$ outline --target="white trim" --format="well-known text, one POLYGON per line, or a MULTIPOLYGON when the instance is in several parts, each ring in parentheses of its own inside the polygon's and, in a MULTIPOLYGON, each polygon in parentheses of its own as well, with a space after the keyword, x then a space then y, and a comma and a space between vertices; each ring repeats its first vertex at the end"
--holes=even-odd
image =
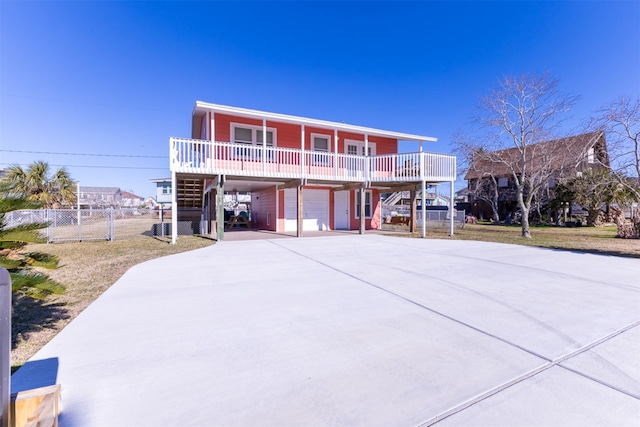
POLYGON ((423 141, 436 142, 438 138, 397 132, 346 124, 344 123, 321 120, 302 117, 242 108, 196 101, 193 112, 193 116, 207 111, 218 112, 238 116, 250 118, 258 118, 288 123, 303 124, 316 127, 341 130, 350 132, 359 133, 408 141, 423 141))
POLYGON ((210 121, 209 119, 210 125, 209 140, 214 141, 215 141, 215 118, 214 114, 210 114, 210 121))

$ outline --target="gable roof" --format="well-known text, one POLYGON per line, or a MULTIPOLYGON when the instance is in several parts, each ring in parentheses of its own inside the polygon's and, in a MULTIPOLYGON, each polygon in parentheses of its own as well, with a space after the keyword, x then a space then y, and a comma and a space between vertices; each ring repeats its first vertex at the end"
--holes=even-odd
POLYGON ((122 191, 121 193, 121 197, 124 199, 136 199, 143 200, 143 198, 132 193, 126 191, 122 191))
MULTIPOLYGON (((600 153, 594 153, 602 163, 608 164, 608 157, 606 153, 606 143, 603 131, 592 132, 529 145, 526 154, 529 170, 536 170, 540 168, 547 168, 551 171, 562 171, 570 168, 577 169, 585 159, 590 149, 598 146, 600 153)), ((474 159, 465 176, 465 180, 480 178, 489 174, 497 177, 509 175, 513 172, 512 167, 518 172, 522 164, 522 154, 516 147, 496 151, 479 153, 474 159)))
POLYGON ((324 128, 364 134, 372 136, 377 136, 391 138, 406 141, 415 141, 436 142, 438 138, 432 137, 384 130, 323 120, 302 117, 236 107, 208 103, 200 101, 196 101, 193 113, 193 117, 200 116, 209 111, 216 113, 222 113, 237 116, 258 119, 263 119, 280 122, 311 126, 320 128, 324 128))

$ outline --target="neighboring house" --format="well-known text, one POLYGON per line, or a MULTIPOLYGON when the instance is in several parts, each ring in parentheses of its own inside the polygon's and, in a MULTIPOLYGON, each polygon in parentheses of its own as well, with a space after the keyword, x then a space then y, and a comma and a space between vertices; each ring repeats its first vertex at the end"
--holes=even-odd
POLYGON ((251 220, 254 228, 280 232, 295 232, 300 236, 304 231, 341 229, 352 230, 377 229, 381 224, 380 194, 405 190, 413 190, 440 182, 449 182, 453 191, 456 171, 455 156, 422 152, 422 143, 437 141, 432 137, 384 130, 302 117, 206 103, 197 101, 192 114, 192 139, 170 138, 170 168, 172 175, 174 221, 198 221, 222 239, 224 234, 223 218, 225 197, 216 197, 234 192, 251 194, 251 220), (399 153, 399 141, 413 141, 420 147, 414 153, 399 153))
POLYGON ((123 191, 121 193, 121 203, 120 207, 135 208, 139 207, 144 206, 144 198, 141 197, 129 192, 123 191))
POLYGON ((122 198, 122 193, 119 187, 98 187, 80 186, 80 199, 79 203, 81 208, 102 208, 117 207, 121 206, 122 198))
MULTIPOLYGON (((553 197, 553 189, 561 180, 581 175, 586 169, 607 167, 609 162, 604 132, 598 131, 530 145, 527 152, 529 157, 529 171, 546 168, 543 176, 548 178, 547 193, 538 195, 540 204, 547 204, 553 197)), ((509 163, 517 166, 520 153, 516 148, 502 150, 483 154, 481 158, 475 158, 465 176, 468 184, 468 191, 471 214, 479 218, 484 218, 488 219, 492 217, 492 210, 490 205, 478 195, 478 188, 483 188, 482 184, 487 184, 484 188, 494 188, 490 182, 490 176, 494 177, 497 183, 498 191, 498 212, 501 219, 517 211, 518 207, 516 196, 516 182, 510 167, 498 161, 502 159, 509 163)))
POLYGON ((167 209, 171 207, 172 197, 172 182, 171 178, 163 178, 159 179, 152 179, 148 181, 156 184, 156 191, 155 204, 163 209, 167 209))

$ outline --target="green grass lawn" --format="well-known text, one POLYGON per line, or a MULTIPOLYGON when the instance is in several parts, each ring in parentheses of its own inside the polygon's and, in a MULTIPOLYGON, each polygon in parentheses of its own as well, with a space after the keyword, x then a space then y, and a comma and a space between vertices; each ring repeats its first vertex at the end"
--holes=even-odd
POLYGON ((640 258, 640 239, 624 239, 616 238, 616 226, 602 227, 583 227, 571 228, 551 226, 531 226, 531 239, 521 238, 521 227, 517 225, 466 224, 464 229, 454 229, 454 236, 450 237, 446 228, 427 229, 427 238, 483 241, 531 246, 557 249, 576 250, 585 252, 628 257, 640 258))

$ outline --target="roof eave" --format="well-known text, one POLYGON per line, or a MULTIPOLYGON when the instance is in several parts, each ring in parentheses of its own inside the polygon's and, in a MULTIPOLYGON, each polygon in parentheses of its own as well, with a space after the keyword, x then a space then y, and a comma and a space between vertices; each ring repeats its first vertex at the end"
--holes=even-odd
POLYGON ((210 111, 250 118, 257 118, 281 122, 309 125, 309 126, 340 130, 369 135, 385 137, 407 141, 430 142, 436 142, 438 138, 427 136, 397 132, 342 123, 282 114, 216 104, 207 103, 202 101, 196 101, 193 111, 193 115, 210 111))

